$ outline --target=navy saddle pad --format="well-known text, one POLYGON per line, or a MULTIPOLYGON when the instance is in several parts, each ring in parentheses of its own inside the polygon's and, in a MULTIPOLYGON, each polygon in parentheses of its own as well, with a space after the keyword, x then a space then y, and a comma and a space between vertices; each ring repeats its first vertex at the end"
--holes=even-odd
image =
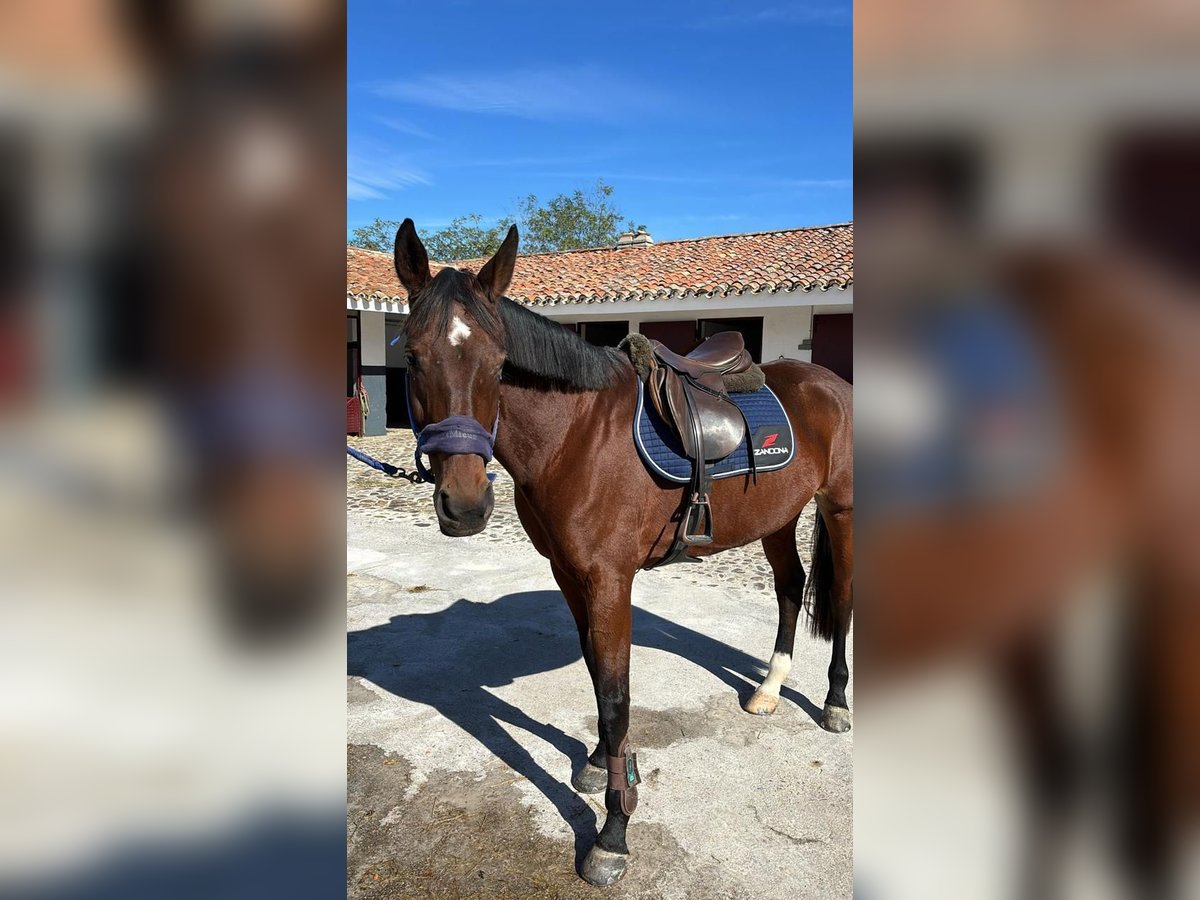
MULTIPOLYGON (((749 426, 749 438, 754 449, 756 470, 760 473, 778 470, 789 464, 794 457, 795 445, 791 424, 778 399, 767 386, 755 392, 728 395, 745 413, 749 426)), ((639 380, 637 408, 634 423, 634 441, 640 455, 651 472, 673 482, 686 483, 691 480, 692 464, 684 453, 679 439, 661 418, 651 403, 646 402, 643 385, 639 380)), ((727 456, 711 465, 712 476, 717 479, 747 474, 750 470, 747 442, 745 437, 739 447, 727 456)))

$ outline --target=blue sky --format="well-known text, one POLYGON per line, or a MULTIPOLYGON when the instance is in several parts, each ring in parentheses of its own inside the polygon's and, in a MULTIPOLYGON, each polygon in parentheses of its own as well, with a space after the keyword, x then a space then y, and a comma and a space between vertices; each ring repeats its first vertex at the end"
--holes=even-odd
POLYGON ((348 226, 411 216, 421 228, 439 228, 455 216, 478 212, 490 220, 514 212, 516 199, 532 192, 543 199, 603 180, 615 187, 614 201, 626 217, 649 228, 656 240, 844 222, 852 218, 852 14, 849 0, 814 0, 794 3, 649 0, 594 3, 532 2, 414 2, 350 0, 349 10, 348 99, 348 226))

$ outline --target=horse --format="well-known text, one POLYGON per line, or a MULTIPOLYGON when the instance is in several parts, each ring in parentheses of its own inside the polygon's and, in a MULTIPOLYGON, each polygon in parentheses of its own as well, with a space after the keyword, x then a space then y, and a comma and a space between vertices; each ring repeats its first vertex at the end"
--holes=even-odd
MULTIPOLYGON (((1154 895, 1171 879, 1185 838, 1200 816, 1200 669, 1199 658, 1200 520, 1200 424, 1193 413, 1200 382, 1200 362, 1195 354, 1200 327, 1191 293, 1119 247, 1045 245, 997 252, 991 273, 1007 304, 1052 368, 1046 381, 1058 398, 1063 434, 1058 461, 1032 470, 1011 495, 859 517, 866 555, 861 572, 871 586, 872 616, 855 637, 866 661, 856 675, 871 688, 964 657, 978 659, 992 678, 1013 732, 1015 756, 1032 822, 1026 833, 1025 876, 1031 893, 1045 892, 1058 866, 1059 830, 1080 807, 1087 750, 1111 767, 1115 749, 1083 746, 1060 668, 1062 652, 1057 632, 1079 601, 1079 584, 1100 574, 1120 574, 1123 681, 1108 739, 1116 742, 1124 767, 1104 771, 1120 826, 1116 850, 1137 885, 1154 895)), ((868 478, 863 454, 858 474, 868 478)))
MULTIPOLYGON (((513 225, 495 255, 476 272, 447 266, 434 274, 411 218, 397 229, 394 251, 395 273, 410 297, 406 341, 409 401, 414 427, 441 438, 453 431, 457 439, 429 442, 435 513, 442 533, 453 537, 477 534, 485 528, 495 503, 485 466, 492 452, 513 480, 516 512, 535 549, 546 558, 574 619, 597 702, 599 741, 572 785, 583 794, 605 792, 606 821, 579 871, 584 880, 600 886, 616 883, 628 867, 627 827, 638 801, 636 757, 628 741, 632 582, 637 572, 661 561, 671 549, 684 500, 680 487, 650 475, 632 440, 638 378, 630 360, 615 349, 594 346, 506 296, 517 262, 518 230, 513 225)), ((852 612, 853 528, 852 401, 850 384, 818 365, 784 359, 762 365, 767 383, 783 404, 795 434, 796 457, 787 468, 745 479, 721 479, 711 487, 714 542, 687 552, 702 557, 760 540, 772 569, 779 610, 778 635, 765 679, 743 708, 766 716, 776 711, 781 686, 789 673, 799 613, 809 609, 812 633, 832 643, 829 684, 820 725, 833 733, 850 729, 846 643, 852 612), (796 547, 796 526, 803 509, 815 496, 818 510, 811 570, 807 577, 796 547)))
POLYGON ((213 536, 210 546, 222 620, 237 641, 289 640, 320 624, 340 572, 337 502, 341 487, 328 462, 329 433, 321 434, 327 389, 344 380, 345 350, 326 327, 326 297, 344 290, 344 264, 328 252, 343 240, 335 220, 344 208, 345 141, 340 129, 345 107, 345 18, 336 5, 289 13, 289 27, 280 35, 266 24, 246 34, 236 20, 202 18, 199 2, 160 4, 138 0, 127 4, 130 31, 150 72, 159 77, 148 156, 130 171, 133 206, 147 218, 130 246, 155 245, 135 271, 134 290, 111 320, 141 323, 128 329, 132 346, 139 342, 173 408, 172 423, 189 470, 186 493, 213 536))

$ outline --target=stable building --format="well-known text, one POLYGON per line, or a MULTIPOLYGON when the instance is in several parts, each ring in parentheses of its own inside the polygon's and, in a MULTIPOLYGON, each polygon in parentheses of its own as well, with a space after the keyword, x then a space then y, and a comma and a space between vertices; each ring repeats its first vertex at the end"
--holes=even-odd
MULTIPOLYGON (((657 242, 644 230, 622 234, 616 246, 519 256, 508 296, 574 331, 593 344, 614 346, 629 333, 638 332, 684 354, 718 331, 739 330, 757 363, 784 357, 816 362, 852 381, 853 225, 848 224, 657 242)), ((391 254, 347 247, 347 433, 382 434, 386 428, 407 426, 404 380, 403 325, 408 312, 406 292, 396 278, 391 254), (356 415, 356 393, 360 384, 367 399, 366 415, 356 415)), ((478 270, 486 258, 439 264, 478 270)))

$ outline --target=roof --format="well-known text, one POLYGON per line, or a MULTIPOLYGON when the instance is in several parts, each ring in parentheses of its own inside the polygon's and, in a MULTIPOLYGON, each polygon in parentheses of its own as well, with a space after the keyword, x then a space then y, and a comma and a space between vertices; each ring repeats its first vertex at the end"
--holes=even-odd
POLYGON ((889 0, 865 0, 855 4, 855 74, 864 82, 912 73, 936 76, 975 75, 990 84, 1034 67, 1042 77, 1060 77, 1072 70, 1063 66, 1068 62, 1115 66, 1123 63, 1162 63, 1166 58, 1191 61, 1200 45, 1200 22, 1191 3, 1097 3, 1092 0, 1070 0, 1049 4, 1020 4, 1005 0, 977 0, 969 4, 944 0, 918 0, 900 5, 889 0))
POLYGON ((125 21, 113 4, 72 4, 69 9, 35 0, 9 0, 4 5, 4 27, 0 28, 0 60, 4 60, 5 101, 22 105, 40 115, 51 117, 67 103, 70 111, 89 123, 95 113, 106 114, 110 107, 136 101, 140 69, 125 21))
MULTIPOLYGON (((508 297, 531 306, 640 301, 686 297, 728 297, 750 292, 780 292, 845 289, 853 283, 853 224, 847 224, 667 241, 642 246, 609 247, 519 256, 508 297)), ((407 295, 395 276, 392 254, 347 247, 347 293, 350 300, 404 302, 407 295)), ((477 271, 486 259, 474 259, 446 264, 477 271)))

